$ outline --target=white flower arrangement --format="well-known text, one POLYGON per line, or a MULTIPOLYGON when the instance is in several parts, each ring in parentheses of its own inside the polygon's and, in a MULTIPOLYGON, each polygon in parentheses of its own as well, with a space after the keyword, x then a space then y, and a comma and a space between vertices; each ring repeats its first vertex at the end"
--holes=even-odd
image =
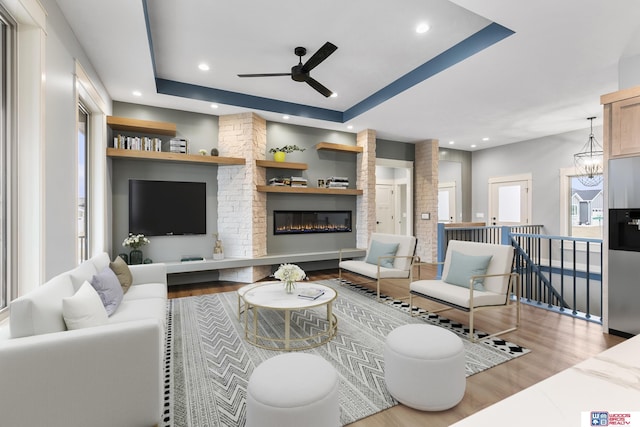
POLYGON ((275 273, 274 277, 286 283, 299 281, 304 279, 306 276, 305 272, 298 266, 294 264, 281 264, 275 273))
POLYGON ((140 234, 134 235, 133 233, 129 233, 128 237, 123 240, 122 246, 126 247, 130 247, 135 250, 142 246, 150 243, 149 239, 144 236, 144 234, 140 234))

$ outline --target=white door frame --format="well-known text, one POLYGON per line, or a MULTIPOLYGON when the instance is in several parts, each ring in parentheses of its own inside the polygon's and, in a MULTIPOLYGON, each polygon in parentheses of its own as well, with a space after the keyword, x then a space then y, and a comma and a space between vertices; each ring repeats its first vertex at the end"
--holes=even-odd
POLYGON ((528 190, 526 195, 527 201, 526 224, 532 224, 532 174, 528 173, 515 175, 498 177, 493 177, 488 179, 488 212, 487 225, 491 225, 492 219, 495 215, 493 211, 493 205, 492 184, 500 184, 504 183, 526 181, 528 190))
MULTIPOLYGON (((406 221, 406 235, 414 235, 413 194, 414 161, 405 161, 399 160, 378 158, 376 161, 376 166, 378 166, 404 170, 406 178, 406 204, 407 202, 406 210, 407 214, 406 221)), ((398 196, 395 200, 400 200, 398 196)))

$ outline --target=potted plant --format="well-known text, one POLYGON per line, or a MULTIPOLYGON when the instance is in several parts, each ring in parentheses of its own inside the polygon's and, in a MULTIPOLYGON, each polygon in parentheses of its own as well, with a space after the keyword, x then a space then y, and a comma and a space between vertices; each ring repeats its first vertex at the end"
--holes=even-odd
POLYGON ((284 145, 286 146, 271 148, 269 152, 274 154, 274 160, 277 162, 284 162, 286 157, 286 153, 291 153, 294 151, 305 151, 305 148, 301 148, 296 145, 284 145))

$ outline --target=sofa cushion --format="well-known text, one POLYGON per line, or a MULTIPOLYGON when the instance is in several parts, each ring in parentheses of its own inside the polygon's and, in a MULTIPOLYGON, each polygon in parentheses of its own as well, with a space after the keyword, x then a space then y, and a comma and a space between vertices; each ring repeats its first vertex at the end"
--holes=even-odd
POLYGON ((62 313, 62 298, 72 296, 75 290, 69 275, 64 273, 54 277, 41 286, 26 294, 13 300, 10 305, 10 325, 11 337, 15 338, 64 331, 66 327, 62 313))
POLYGON ((123 300, 118 309, 108 320, 110 324, 115 323, 126 322, 134 320, 153 319, 157 319, 166 329, 166 314, 167 304, 166 299, 160 298, 147 298, 149 299, 123 300))
POLYGON ((92 263, 97 271, 101 271, 105 268, 109 267, 110 262, 110 258, 108 254, 105 252, 101 252, 92 257, 88 261, 92 263))
MULTIPOLYGON (((369 249, 365 262, 377 265, 378 263, 379 257, 386 256, 395 256, 399 245, 398 243, 386 243, 375 240, 372 240, 369 249)), ((380 260, 380 266, 388 268, 393 268, 394 258, 384 258, 380 260)))
POLYGON ((108 265, 113 271, 116 275, 122 287, 123 293, 127 292, 133 281, 132 273, 125 261, 118 255, 115 260, 108 265))
MULTIPOLYGON (((468 289, 469 287, 471 276, 483 275, 486 274, 487 269, 492 258, 492 255, 479 255, 477 256, 464 254, 457 251, 452 251, 450 264, 448 273, 444 280, 447 283, 463 287, 468 289)), ((483 282, 485 278, 475 278, 473 284, 475 290, 484 290, 483 282)))
POLYGON ((153 298, 160 298, 167 299, 167 288, 166 284, 162 283, 148 283, 142 284, 134 285, 130 287, 128 292, 124 296, 123 301, 127 301, 131 300, 153 298))
POLYGON ((90 283, 85 281, 74 295, 62 299, 62 310, 65 323, 69 330, 79 329, 103 325, 107 323, 107 313, 99 295, 90 283))
POLYGON ((75 291, 79 290, 79 289, 85 281, 90 282, 91 278, 99 271, 95 267, 95 265, 89 260, 84 262, 69 272, 75 291))
POLYGON ((111 268, 106 267, 91 278, 91 285, 97 292, 103 304, 108 316, 111 316, 116 310, 120 304, 123 298, 123 289, 116 275, 111 268))
MULTIPOLYGON (((362 261, 354 260, 347 260, 339 263, 339 268, 343 269, 362 275, 375 279, 377 279, 378 269, 377 265, 367 263, 362 261)), ((380 267, 380 278, 408 278, 411 271, 391 268, 380 267)))

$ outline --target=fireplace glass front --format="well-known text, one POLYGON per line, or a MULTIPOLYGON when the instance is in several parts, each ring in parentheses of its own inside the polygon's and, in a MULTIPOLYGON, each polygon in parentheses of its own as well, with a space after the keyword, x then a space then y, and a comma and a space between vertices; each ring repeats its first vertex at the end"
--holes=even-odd
POLYGON ((351 232, 352 228, 351 211, 274 211, 274 235, 288 234, 327 233, 342 232, 351 232))

